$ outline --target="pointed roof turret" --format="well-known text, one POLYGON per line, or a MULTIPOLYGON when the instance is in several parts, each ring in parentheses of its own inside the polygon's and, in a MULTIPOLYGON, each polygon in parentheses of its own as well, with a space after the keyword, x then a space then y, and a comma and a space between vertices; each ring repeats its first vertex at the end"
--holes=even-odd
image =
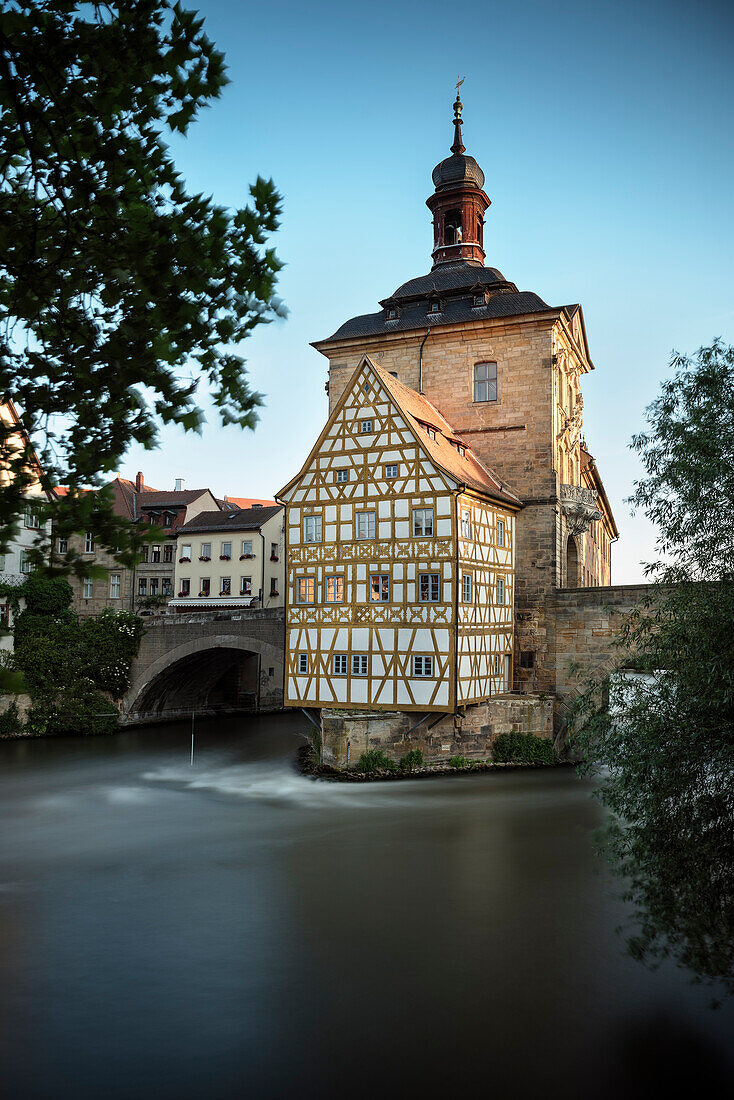
POLYGON ((451 148, 452 153, 459 154, 465 152, 465 147, 462 141, 462 133, 461 135, 463 105, 460 98, 457 84, 457 95, 454 104, 454 142, 451 148))

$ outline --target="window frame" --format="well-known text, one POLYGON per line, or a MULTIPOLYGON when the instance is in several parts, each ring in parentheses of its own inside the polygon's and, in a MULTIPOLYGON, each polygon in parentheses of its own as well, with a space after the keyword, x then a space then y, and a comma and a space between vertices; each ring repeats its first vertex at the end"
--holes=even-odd
POLYGON ((417 577, 418 587, 418 603, 441 603, 441 574, 434 572, 419 572, 417 577), (428 595, 424 597, 422 593, 424 577, 428 588, 428 595), (433 581, 434 577, 436 582, 436 595, 434 599, 432 594, 434 589, 433 581))
POLYGON ((295 604, 302 606, 313 606, 316 602, 316 576, 307 575, 296 575, 294 587, 295 595, 295 604), (305 587, 307 594, 309 583, 311 591, 311 598, 301 599, 301 582, 305 582, 305 587))
POLYGON ((84 553, 95 553, 95 541, 93 532, 85 532, 84 553))
POLYGON ((82 599, 90 599, 94 598, 94 578, 83 578, 82 593, 82 599))
POLYGON ((323 516, 319 513, 313 513, 303 517, 302 525, 303 544, 315 544, 323 542, 323 516))
POLYGON ((435 537, 435 522, 434 507, 429 507, 421 506, 412 508, 412 538, 431 538, 435 537), (417 518, 418 513, 422 515, 421 524, 423 530, 420 531, 416 530, 417 518), (431 528, 430 532, 425 531, 426 521, 426 515, 430 512, 430 520, 431 528))
POLYGON ((434 678, 434 660, 433 655, 412 655, 412 659, 411 678, 419 679, 425 679, 434 678), (418 663, 420 661, 420 672, 418 663))
POLYGON ((497 546, 502 548, 506 547, 506 529, 505 520, 502 518, 498 518, 496 522, 496 536, 497 546))
POLYGON ((351 655, 351 677, 366 678, 369 674, 369 654, 365 653, 357 653, 351 655), (359 667, 356 666, 356 662, 359 662, 359 667), (364 671, 361 670, 363 666, 364 671))
POLYGON ((109 573, 109 599, 121 599, 121 573, 109 573), (112 590, 116 588, 116 592, 112 590))
POLYGON ((298 660, 297 675, 304 675, 308 674, 309 660, 308 654, 298 652, 298 660))
POLYGON ((335 469, 335 483, 340 484, 348 483, 350 479, 350 469, 347 467, 343 467, 335 469))
POLYGON ((469 540, 473 539, 472 526, 472 515, 471 510, 463 509, 461 515, 461 520, 462 538, 469 540))
POLYGON ((382 603, 389 602, 390 598, 390 573, 370 574, 369 587, 369 602, 374 603, 382 603), (376 587, 379 595, 374 595, 376 587), (377 580, 377 585, 374 584, 377 580))
POLYGON ((497 606, 506 606, 506 587, 505 578, 499 575, 496 579, 495 589, 496 597, 495 601, 497 606))
POLYGON ((395 480, 399 475, 399 463, 387 463, 384 467, 384 476, 385 480, 395 480))
POLYGON ((362 419, 359 419, 358 423, 359 427, 358 432, 359 435, 374 434, 374 418, 366 418, 362 419))
POLYGON ((467 604, 473 604, 473 573, 462 573, 462 597, 461 602, 467 604))
POLYGON ((472 375, 473 393, 473 403, 492 403, 499 401, 498 365, 496 361, 488 360, 474 362, 472 375), (478 376, 479 368, 487 368, 484 376, 478 376), (485 387, 486 396, 481 396, 481 387, 485 387), (494 387, 492 396, 492 386, 494 387))
POLYGON ((376 514, 375 510, 355 511, 355 540, 364 541, 376 538, 376 514), (360 523, 361 517, 365 517, 367 521, 367 534, 360 533, 360 523), (370 525, 372 529, 370 533, 370 525))
POLYGON ((336 653, 332 655, 332 676, 347 676, 349 664, 348 659, 348 654, 344 653, 336 653), (337 667, 337 662, 344 665, 341 669, 337 667))
POLYGON ((324 587, 325 595, 324 602, 328 604, 343 604, 345 600, 345 574, 327 574, 324 578, 324 587), (330 598, 330 582, 335 582, 333 587, 335 594, 338 590, 338 585, 336 582, 341 582, 341 594, 340 598, 330 598))

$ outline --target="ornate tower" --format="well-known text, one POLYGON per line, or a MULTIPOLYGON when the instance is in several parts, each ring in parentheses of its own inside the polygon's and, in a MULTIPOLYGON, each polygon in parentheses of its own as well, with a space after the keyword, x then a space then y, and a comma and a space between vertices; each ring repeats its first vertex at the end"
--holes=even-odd
POLYGON ((458 91, 454 106, 454 140, 451 148, 452 156, 443 160, 434 168, 432 176, 436 191, 426 202, 433 215, 434 234, 433 269, 442 264, 463 261, 482 266, 484 262, 483 234, 484 214, 491 202, 484 190, 484 174, 474 158, 466 155, 461 132, 463 107, 458 91))

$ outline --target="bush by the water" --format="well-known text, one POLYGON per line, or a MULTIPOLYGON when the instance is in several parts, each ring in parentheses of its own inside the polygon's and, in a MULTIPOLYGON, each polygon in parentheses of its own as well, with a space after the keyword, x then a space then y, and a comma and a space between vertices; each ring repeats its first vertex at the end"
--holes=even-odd
POLYGON ((368 774, 372 774, 382 771, 397 772, 398 765, 385 754, 383 750, 374 749, 366 751, 362 754, 357 765, 357 770, 368 774))
POLYGON ((461 755, 456 755, 448 760, 449 766, 457 770, 466 768, 470 766, 470 761, 465 757, 461 755))
POLYGON ((423 766, 424 761, 423 752, 419 749, 413 749, 400 758, 399 765, 400 772, 411 772, 414 768, 423 766))
POLYGON ((551 765, 557 763, 557 757, 552 740, 527 733, 512 732, 500 734, 494 739, 492 746, 492 753, 494 762, 541 764, 551 765))

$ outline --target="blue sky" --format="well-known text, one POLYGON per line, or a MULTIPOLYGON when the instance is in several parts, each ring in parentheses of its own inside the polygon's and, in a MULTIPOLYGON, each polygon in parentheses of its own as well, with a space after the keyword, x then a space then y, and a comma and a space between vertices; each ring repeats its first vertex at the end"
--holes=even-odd
POLYGON ((332 2, 251 4, 240 0, 189 0, 205 16, 207 33, 226 54, 231 84, 172 150, 189 186, 231 206, 242 205, 257 174, 273 178, 284 199, 283 225, 273 242, 285 264, 279 288, 290 310, 289 320, 261 328, 242 348, 253 383, 267 398, 255 433, 222 428, 212 412, 201 437, 166 430, 158 451, 131 450, 120 472, 131 477, 141 468, 150 484, 164 489, 183 476, 188 487, 209 486, 218 494, 270 496, 296 473, 326 419, 326 361, 308 343, 329 335, 349 316, 371 311, 403 281, 430 270, 431 228, 425 200, 432 191, 431 168, 448 153, 456 74, 464 76, 464 141, 485 172, 491 205, 484 230, 487 259, 523 290, 533 290, 552 305, 582 302, 595 370, 584 382, 586 435, 606 485, 623 536, 614 551, 614 583, 641 580, 640 562, 653 554, 654 531, 624 503, 639 469, 627 445, 666 371, 672 348, 689 353, 718 336, 734 341, 734 227, 732 214, 734 66, 731 59, 734 4, 705 2, 520 2, 466 6, 378 0, 354 10, 332 2))

